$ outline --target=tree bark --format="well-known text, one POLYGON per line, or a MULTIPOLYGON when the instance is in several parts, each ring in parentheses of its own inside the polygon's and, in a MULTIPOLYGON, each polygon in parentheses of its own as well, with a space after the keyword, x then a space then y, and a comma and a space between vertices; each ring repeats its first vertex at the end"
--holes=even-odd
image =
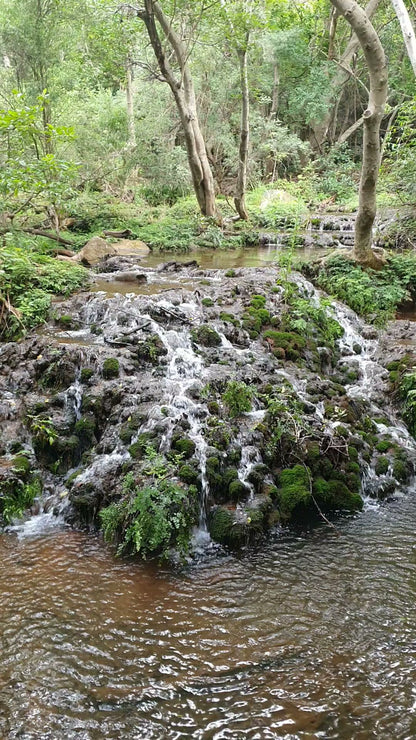
POLYGON ((159 3, 155 0, 145 0, 143 9, 137 11, 138 16, 144 21, 148 34, 162 77, 168 84, 173 94, 183 128, 187 151, 188 161, 192 177, 193 185, 200 209, 203 215, 210 217, 216 217, 215 188, 214 181, 207 154, 206 146, 199 122, 194 87, 188 64, 188 52, 182 40, 173 28, 159 3), (181 75, 177 78, 171 66, 168 56, 164 51, 157 27, 156 19, 159 25, 175 59, 181 75))
POLYGON ((135 148, 136 144, 135 124, 134 115, 134 106, 133 85, 132 64, 130 59, 127 59, 126 64, 126 98, 127 112, 128 134, 128 145, 131 149, 135 148))
POLYGON ((413 71, 416 77, 416 38, 414 29, 407 9, 403 0, 391 0, 394 9, 400 24, 407 52, 413 71))
POLYGON ((367 63, 370 79, 370 89, 368 107, 364 114, 363 157, 359 193, 359 207, 355 227, 354 254, 355 259, 363 264, 374 264, 375 257, 372 248, 372 229, 376 213, 376 187, 380 162, 380 126, 387 98, 387 67, 384 51, 378 36, 365 11, 353 0, 331 0, 332 4, 345 18, 352 27, 361 46, 367 63))
MULTIPOLYGON (((315 145, 318 150, 322 151, 323 145, 326 139, 332 118, 332 101, 341 87, 348 81, 351 73, 350 66, 353 59, 360 47, 360 42, 355 32, 347 45, 339 61, 337 70, 329 84, 329 88, 325 96, 328 101, 327 111, 323 119, 313 126, 315 145)), ((370 21, 382 0, 369 0, 364 12, 370 21)), ((334 38, 332 41, 332 50, 334 50, 334 38)), ((337 11, 337 6, 334 4, 337 11)))
POLYGON ((247 65, 247 52, 249 40, 249 33, 247 33, 244 46, 237 50, 240 66, 241 91, 242 97, 241 120, 238 172, 234 202, 237 212, 241 219, 248 220, 248 214, 245 201, 247 182, 247 173, 249 146, 249 95, 247 65))
POLYGON ((279 75, 279 67, 276 61, 273 66, 273 85, 271 106, 269 115, 270 119, 276 118, 278 109, 279 99, 279 86, 280 82, 279 75))

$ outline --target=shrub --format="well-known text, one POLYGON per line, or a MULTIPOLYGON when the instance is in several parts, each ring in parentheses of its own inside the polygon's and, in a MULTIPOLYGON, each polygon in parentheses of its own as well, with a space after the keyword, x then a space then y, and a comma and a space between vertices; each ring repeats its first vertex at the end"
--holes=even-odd
POLYGON ((249 386, 245 383, 241 381, 229 381, 222 397, 227 407, 231 417, 235 417, 239 416, 243 413, 251 411, 252 406, 252 400, 255 394, 253 387, 249 386))

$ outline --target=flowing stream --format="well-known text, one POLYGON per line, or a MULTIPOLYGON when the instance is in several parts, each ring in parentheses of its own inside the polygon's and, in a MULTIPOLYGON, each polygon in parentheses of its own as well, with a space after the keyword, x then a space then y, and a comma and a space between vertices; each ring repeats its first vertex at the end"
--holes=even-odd
MULTIPOLYGON (((100 538, 71 530, 48 511, 0 534, 0 738, 100 740, 104 738, 199 738, 209 740, 251 738, 366 740, 370 738, 407 740, 416 737, 416 541, 416 499, 413 483, 389 502, 368 502, 361 514, 337 521, 335 530, 324 525, 295 533, 276 531, 267 545, 240 557, 228 555, 215 546, 201 547, 197 559, 180 570, 157 568, 154 564, 118 560, 100 538)), ((176 421, 185 410, 190 426, 189 434, 196 444, 204 487, 205 449, 200 420, 204 405, 194 403, 188 391, 196 380, 203 382, 205 369, 193 350, 187 333, 157 329, 166 350, 166 379, 160 399, 139 432, 166 417, 165 445, 176 421)), ((349 390, 350 397, 370 397, 383 380, 383 368, 374 361, 375 340, 364 340, 357 332, 353 313, 338 305, 336 315, 345 330, 342 345, 345 363, 359 363, 361 377, 349 390), (358 339, 363 347, 360 356, 352 351, 358 339)), ((127 454, 118 448, 97 458, 82 476, 96 476, 127 454)), ((391 426, 377 425, 413 453, 416 447, 402 424, 390 413, 391 426)), ((238 473, 243 481, 259 459, 258 452, 247 436, 238 473)), ((80 383, 77 379, 65 396, 66 405, 78 419, 81 405, 80 383)), ((86 310, 101 310, 108 327, 117 297, 106 310, 95 297, 86 310)), ((244 418, 247 429, 261 419, 264 412, 257 408, 244 418)), ((194 301, 181 304, 181 310, 192 319, 198 309, 194 301)), ((305 391, 303 379, 288 378, 301 399, 305 391)), ((371 494, 374 481, 370 465, 363 489, 371 494)), ((204 531, 204 504, 202 500, 200 527, 204 531)), ((224 353, 233 346, 223 337, 224 353)), ((322 410, 318 404, 315 417, 322 420, 322 410)), ((131 321, 136 321, 130 302, 131 321)))

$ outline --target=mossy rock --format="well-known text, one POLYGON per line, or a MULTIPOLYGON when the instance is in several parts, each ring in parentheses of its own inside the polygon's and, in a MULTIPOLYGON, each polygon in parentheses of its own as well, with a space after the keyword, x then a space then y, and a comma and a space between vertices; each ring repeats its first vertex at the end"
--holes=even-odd
POLYGON ((172 440, 171 448, 182 454, 185 459, 189 459, 194 455, 196 450, 196 446, 194 442, 190 438, 185 436, 181 437, 177 435, 175 435, 172 440))
POLYGON ((232 314, 225 312, 221 312, 219 317, 222 321, 226 323, 230 323, 235 326, 239 326, 240 322, 238 318, 232 314))
POLYGON ((384 453, 391 449, 394 444, 391 440, 381 440, 376 446, 376 450, 381 453, 384 453))
POLYGON ((263 333, 264 339, 270 340, 269 343, 275 348, 281 348, 286 351, 301 350, 305 348, 306 344, 306 340, 298 334, 294 332, 281 332, 273 330, 268 330, 263 333))
POLYGON ((265 479, 269 473, 269 469, 266 465, 262 464, 256 464, 252 469, 249 474, 248 479, 253 486, 256 492, 260 492, 263 485, 265 479))
POLYGON ((184 464, 179 467, 178 474, 179 478, 184 482, 188 484, 192 484, 196 485, 198 483, 199 475, 198 470, 193 466, 189 464, 184 464))
POLYGON ((230 500, 234 502, 238 502, 248 498, 250 494, 250 490, 248 486, 238 479, 231 481, 229 485, 229 494, 230 500))
POLYGON ((201 304, 205 307, 211 307, 214 305, 214 301, 210 298, 208 297, 206 297, 201 300, 201 304))
POLYGON ((26 481, 30 474, 32 468, 32 464, 28 458, 24 455, 18 455, 13 458, 12 462, 12 466, 20 478, 26 481))
POLYGON ((307 471, 303 465, 296 465, 292 468, 282 470, 279 476, 278 487, 277 500, 280 512, 284 519, 289 519, 304 515, 311 503, 311 496, 309 476, 307 471))
POLYGON ((140 360, 154 364, 158 363, 160 357, 167 355, 168 351, 161 339, 157 334, 153 334, 144 341, 137 344, 135 351, 137 358, 140 360))
POLYGON ((237 514, 237 512, 223 507, 216 507, 210 514, 208 522, 210 534, 213 540, 232 549, 239 549, 244 546, 259 539, 263 534, 266 524, 266 517, 264 512, 260 509, 248 508, 237 514))
POLYGON ((228 269, 225 273, 225 277, 236 277, 236 271, 233 269, 228 269))
POLYGON ((193 341, 204 346, 211 347, 215 347, 220 346, 222 342, 221 338, 218 333, 207 324, 202 324, 197 328, 192 330, 191 334, 193 341))
POLYGON ((119 365, 119 361, 115 358, 111 357, 104 360, 102 371, 103 378, 107 379, 111 379, 119 377, 119 372, 120 370, 119 365))
POLYGON ((389 459, 385 456, 380 456, 377 460, 375 466, 375 471, 378 476, 386 474, 388 470, 389 466, 389 459))
POLYGON ((96 442, 95 433, 95 420, 93 416, 87 415, 83 415, 76 423, 74 429, 74 433, 79 439, 81 443, 82 448, 85 449, 91 446, 96 442))
POLYGON ((360 495, 356 492, 351 490, 340 480, 334 479, 327 481, 322 478, 319 478, 314 481, 313 488, 313 492, 317 502, 320 507, 324 512, 343 511, 348 511, 352 512, 361 510, 363 507, 363 501, 360 495))
POLYGON ((208 410, 210 414, 217 416, 219 415, 220 411, 219 405, 217 401, 209 401, 207 405, 208 410))
POLYGON ((251 306, 256 309, 261 309, 265 308, 266 304, 266 300, 265 296, 257 294, 256 294, 252 296, 250 303, 251 306))
POLYGON ((405 483, 409 481, 412 473, 412 469, 411 466, 401 459, 396 457, 393 463, 393 475, 396 480, 401 483, 405 483))
POLYGON ((94 374, 94 370, 91 368, 85 367, 81 369, 80 374, 80 379, 81 383, 86 383, 91 379, 94 374))
POLYGON ((150 432, 142 432, 138 437, 137 441, 132 445, 128 449, 129 452, 132 458, 137 459, 141 459, 143 456, 148 446, 152 445, 155 439, 154 433, 150 432))

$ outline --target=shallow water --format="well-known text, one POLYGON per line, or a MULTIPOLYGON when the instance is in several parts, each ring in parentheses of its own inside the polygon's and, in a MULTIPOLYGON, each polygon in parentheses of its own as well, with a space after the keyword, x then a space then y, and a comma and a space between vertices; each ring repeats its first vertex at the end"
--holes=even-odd
POLYGON ((276 534, 275 540, 263 550, 239 559, 212 552, 182 572, 158 570, 151 564, 117 561, 99 539, 68 530, 38 532, 33 519, 29 536, 18 539, 16 533, 0 535, 1 644, 0 669, 0 737, 9 738, 209 738, 401 738, 416 737, 416 538, 415 534, 416 496, 412 491, 402 500, 366 509, 359 517, 338 522, 338 534, 325 526, 302 536, 276 534))

